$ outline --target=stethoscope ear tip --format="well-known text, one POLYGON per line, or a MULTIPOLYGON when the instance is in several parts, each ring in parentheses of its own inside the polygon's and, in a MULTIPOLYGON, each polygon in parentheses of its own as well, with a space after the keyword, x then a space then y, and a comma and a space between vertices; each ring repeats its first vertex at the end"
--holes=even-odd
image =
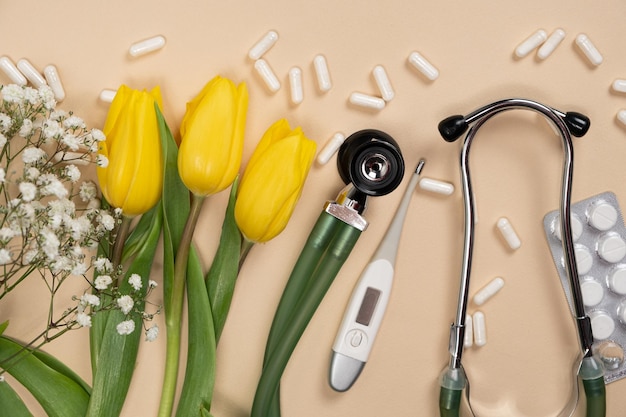
POLYGON ((453 142, 460 138, 467 129, 468 125, 464 116, 462 115, 453 115, 441 121, 438 125, 438 129, 441 135, 445 141, 449 142, 453 142))
POLYGON ((576 137, 581 137, 585 135, 589 129, 590 125, 590 119, 586 116, 580 113, 574 112, 567 112, 564 119, 567 126, 571 134, 576 137))

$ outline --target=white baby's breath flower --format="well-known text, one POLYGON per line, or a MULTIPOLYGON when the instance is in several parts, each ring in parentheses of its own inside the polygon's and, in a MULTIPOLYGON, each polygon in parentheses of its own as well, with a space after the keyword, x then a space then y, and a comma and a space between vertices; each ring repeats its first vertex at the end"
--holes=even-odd
POLYGON ((25 164, 34 164, 43 160, 46 156, 46 152, 39 148, 33 147, 29 147, 24 150, 22 155, 22 159, 25 164))
POLYGON ((112 231, 114 228, 116 223, 115 218, 107 213, 101 213, 101 214, 98 219, 103 228, 108 231, 112 231))
POLYGON ((40 174, 40 170, 35 167, 29 167, 24 170, 24 178, 30 181, 34 181, 38 178, 40 174))
POLYGON ((76 320, 78 324, 82 327, 91 327, 92 323, 91 321, 91 317, 87 314, 83 312, 81 312, 77 314, 76 320))
POLYGON ((25 138, 30 136, 33 131, 33 124, 32 120, 28 119, 24 119, 22 122, 22 125, 18 133, 19 135, 20 136, 25 138))
POLYGON ((97 189, 96 184, 92 181, 84 181, 80 186, 79 192, 79 196, 83 202, 87 202, 93 199, 97 196, 97 189))
POLYGON ((100 273, 108 273, 112 271, 113 267, 112 263, 108 258, 104 257, 99 257, 93 261, 93 265, 96 271, 100 273))
POLYGON ((52 90, 49 86, 45 85, 40 87, 38 92, 41 101, 44 107, 48 110, 53 110, 56 105, 56 100, 54 94, 52 90))
POLYGON ((0 242, 5 244, 9 242, 12 238, 16 236, 16 232, 12 229, 8 227, 4 227, 0 228, 0 242))
POLYGON ((0 184, 5 182, 6 177, 6 173, 4 169, 5 168, 0 167, 0 184))
POLYGON ((42 174, 38 179, 37 183, 40 187, 40 193, 45 196, 53 195, 60 199, 65 199, 69 193, 61 181, 53 174, 42 174))
POLYGON ((2 91, 3 101, 10 103, 14 103, 20 105, 24 102, 24 90, 21 86, 14 84, 10 84, 3 87, 2 91))
POLYGON ((86 293, 81 296, 80 300, 81 304, 85 305, 94 306, 99 306, 100 304, 100 299, 97 295, 93 294, 86 293))
POLYGON ((44 138, 49 139, 58 138, 63 135, 64 131, 60 125, 56 120, 47 120, 42 130, 42 134, 44 138))
POLYGON ((149 280, 148 284, 149 288, 154 289, 152 288, 156 288, 158 284, 157 283, 157 282, 153 280, 149 280))
POLYGON ((41 237, 41 241, 40 246, 47 258, 51 260, 55 260, 58 256, 59 252, 60 241, 56 235, 52 230, 46 228, 40 232, 41 237))
POLYGON ((112 278, 108 275, 100 275, 95 279, 94 284, 95 288, 99 290, 106 290, 112 283, 112 278))
POLYGON ((145 334, 146 336, 145 340, 149 342, 152 342, 157 339, 158 333, 159 333, 159 329, 157 325, 156 324, 146 330, 145 334))
POLYGON ((142 287, 142 280, 140 275, 135 273, 130 276, 128 280, 129 284, 132 286, 135 291, 139 291, 142 287))
POLYGON ((80 143, 79 139, 73 134, 71 133, 67 133, 62 136, 61 143, 65 146, 72 151, 76 151, 79 149, 80 143))
POLYGON ((34 200, 37 194, 37 188, 35 184, 28 182, 21 182, 18 187, 19 190, 22 196, 22 200, 26 202, 30 202, 30 201, 34 200))
POLYGON ((7 142, 7 139, 4 134, 0 133, 0 148, 4 147, 7 142))
POLYGON ((127 314, 131 311, 134 306, 134 302, 132 298, 128 295, 123 295, 116 300, 116 302, 121 311, 125 314, 127 314))
POLYGON ((64 173, 67 178, 73 183, 75 183, 80 179, 81 175, 81 173, 79 169, 76 165, 70 164, 65 167, 64 173))
POLYGON ((71 115, 62 122, 65 127, 70 129, 85 128, 85 124, 82 118, 79 117, 75 115, 71 115))
POLYGON ((0 249, 0 265, 6 265, 12 262, 12 259, 11 254, 8 249, 2 248, 4 249, 0 249))
POLYGON ((106 137, 104 133, 99 129, 94 128, 94 129, 91 130, 91 134, 94 140, 98 141, 96 142, 101 142, 106 140, 106 137))
POLYGON ((133 320, 127 320, 119 323, 116 327, 118 334, 122 335, 126 335, 130 334, 134 331, 135 327, 135 324, 133 320))
POLYGON ((67 113, 65 110, 59 109, 54 109, 50 114, 49 119, 57 122, 61 122, 63 120, 68 117, 67 113))
POLYGON ((103 155, 99 154, 96 159, 96 165, 99 167, 104 168, 108 167, 109 161, 107 157, 103 155))
POLYGON ((10 116, 5 113, 0 112, 0 131, 5 132, 6 132, 10 129, 13 124, 13 120, 10 116))

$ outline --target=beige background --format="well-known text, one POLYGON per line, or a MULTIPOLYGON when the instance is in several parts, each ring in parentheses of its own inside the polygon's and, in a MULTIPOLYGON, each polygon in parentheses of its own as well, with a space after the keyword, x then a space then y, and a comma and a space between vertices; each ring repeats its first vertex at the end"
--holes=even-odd
MULTIPOLYGON (((250 95, 245 160, 266 128, 281 116, 299 126, 322 147, 336 130, 348 134, 367 127, 388 131, 401 145, 409 172, 421 156, 428 159, 423 175, 455 183, 455 193, 448 198, 417 190, 405 223, 390 306, 367 366, 355 386, 342 395, 331 390, 326 382, 331 346, 352 288, 387 227, 409 176, 396 193, 372 200, 366 215, 371 224, 326 296, 293 355, 283 379, 283 416, 436 416, 439 373, 447 362, 448 329, 455 313, 462 247, 462 198, 459 187, 458 144, 446 144, 435 130, 439 120, 451 114, 466 113, 493 100, 514 96, 533 98, 558 108, 585 112, 593 121, 588 136, 576 141, 574 202, 611 189, 626 208, 625 178, 626 130, 614 119, 619 108, 626 108, 626 96, 609 91, 615 78, 626 78, 624 1, 541 1, 329 1, 274 0, 259 2, 231 1, 52 1, 0 0, 0 53, 15 60, 26 56, 39 69, 52 62, 58 67, 68 97, 60 107, 77 112, 93 127, 102 127, 108 106, 97 99, 101 90, 125 83, 135 88, 162 87, 166 117, 173 131, 177 132, 186 103, 217 73, 248 84, 250 95), (398 96, 381 112, 362 111, 346 103, 352 90, 377 94, 370 70, 377 64, 385 65, 398 96), (269 29, 277 30, 281 38, 266 57, 284 84, 279 92, 269 95, 247 58, 247 50, 269 29), (533 54, 519 61, 513 58, 514 47, 540 27, 551 32, 559 26, 568 33, 565 40, 549 59, 539 63, 533 54), (326 95, 317 93, 311 61, 318 52, 327 56, 334 86, 326 95), (606 58, 603 64, 593 69, 572 44, 576 34, 586 32, 606 58), (305 101, 296 108, 288 103, 287 70, 296 64, 304 70, 305 101), (405 62, 412 50, 418 50, 440 69, 440 78, 430 84, 405 62), (164 50, 133 59, 127 53, 131 43, 160 33, 168 39, 164 50)), ((561 145, 544 123, 529 112, 513 112, 489 121, 473 149, 472 164, 479 218, 471 293, 497 275, 505 277, 506 287, 483 307, 488 325, 488 345, 467 350, 464 362, 472 381, 474 405, 481 415, 554 416, 566 401, 572 361, 577 352, 576 335, 543 233, 542 217, 559 205, 561 145), (500 216, 508 216, 522 238, 522 249, 508 252, 493 226, 500 216)), ((268 244, 253 249, 240 276, 229 320, 218 350, 218 366, 213 411, 217 417, 248 416, 259 375, 265 341, 278 299, 300 250, 325 200, 334 198, 341 185, 333 159, 326 167, 314 166, 295 214, 284 233, 268 244)), ((135 377, 123 416, 155 416, 160 389, 165 338, 142 346, 135 377)), ((10 334, 25 339, 33 335, 45 318, 44 291, 34 285, 0 303, 0 320, 11 319, 10 334)), ((212 198, 205 207, 195 236, 206 266, 211 262, 226 201, 225 194, 212 198)), ((67 335, 47 347, 89 380, 87 330, 67 335)), ((609 416, 620 416, 626 406, 625 380, 608 385, 609 416)), ((84 284, 77 282, 74 293, 81 293, 84 284)))

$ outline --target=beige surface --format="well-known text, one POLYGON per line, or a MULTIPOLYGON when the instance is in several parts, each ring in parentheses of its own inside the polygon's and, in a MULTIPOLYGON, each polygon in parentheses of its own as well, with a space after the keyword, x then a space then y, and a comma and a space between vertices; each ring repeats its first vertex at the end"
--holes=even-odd
MULTIPOLYGON (((626 208, 625 178, 626 130, 615 121, 616 111, 626 106, 626 96, 609 92, 615 78, 626 78, 626 56, 624 52, 626 3, 620 0, 598 2, 548 1, 329 1, 270 0, 261 2, 159 1, 4 1, 0 2, 0 55, 29 58, 37 68, 56 63, 68 95, 61 108, 74 111, 94 126, 102 126, 108 107, 97 99, 101 90, 126 83, 135 88, 162 87, 166 117, 176 133, 187 101, 216 73, 248 84, 251 96, 246 137, 246 159, 265 129, 280 116, 299 126, 321 146, 338 130, 348 134, 363 128, 378 128, 392 134, 400 144, 410 170, 421 156, 428 159, 423 175, 453 182, 458 189, 448 198, 417 191, 404 227, 391 303, 370 360, 355 387, 343 394, 333 392, 326 383, 331 346, 350 292, 391 219, 402 192, 371 200, 367 216, 371 224, 335 281, 295 351, 283 379, 283 416, 436 416, 439 375, 447 360, 448 327, 455 314, 462 241, 462 199, 459 186, 458 144, 446 144, 437 136, 436 125, 445 115, 466 113, 495 99, 516 96, 530 97, 561 109, 582 111, 593 119, 590 134, 576 142, 574 201, 612 189, 626 208), (377 94, 370 70, 379 63, 385 66, 398 95, 382 112, 368 112, 347 105, 352 90, 377 94), (245 54, 268 29, 275 29, 281 38, 266 57, 284 84, 274 96, 266 91, 245 54), (513 49, 539 27, 551 32, 561 26, 567 33, 566 39, 550 58, 540 63, 532 55, 520 60, 513 59, 513 49), (320 52, 327 56, 335 87, 323 96, 315 90, 311 59, 320 52), (572 44, 576 34, 586 32, 604 55, 605 63, 592 69, 572 44), (429 84, 405 63, 412 50, 418 50, 440 69, 441 78, 429 84), (287 71, 293 64, 303 68, 305 100, 298 108, 288 104, 287 71), (134 59, 126 53, 131 43, 160 33, 168 39, 164 50, 134 59)), ((467 350, 464 363, 472 379, 475 407, 482 415, 539 416, 555 415, 566 399, 571 361, 577 351, 577 339, 543 233, 541 219, 558 205, 561 153, 560 142, 534 114, 519 112, 500 116, 486 125, 473 149, 472 164, 479 217, 472 292, 497 275, 505 277, 506 288, 483 307, 488 322, 488 345, 467 350), (498 217, 506 215, 522 237, 522 249, 508 252, 493 228, 498 217)), ((292 265, 325 200, 333 198, 342 185, 332 160, 326 167, 313 167, 302 199, 287 230, 273 241, 253 249, 240 276, 231 312, 218 352, 218 375, 213 410, 217 417, 243 417, 249 414, 271 319, 292 265)), ((143 343, 134 381, 123 416, 155 416, 160 388, 165 337, 152 344, 143 343)), ((28 338, 45 317, 45 305, 40 312, 26 290, 0 304, 0 320, 11 318, 11 335, 28 338)), ((196 235, 205 263, 210 263, 227 197, 220 194, 206 205, 196 235)), ((89 380, 87 331, 77 331, 48 347, 89 380)), ((626 406, 625 380, 608 385, 609 416, 619 416, 626 406)))

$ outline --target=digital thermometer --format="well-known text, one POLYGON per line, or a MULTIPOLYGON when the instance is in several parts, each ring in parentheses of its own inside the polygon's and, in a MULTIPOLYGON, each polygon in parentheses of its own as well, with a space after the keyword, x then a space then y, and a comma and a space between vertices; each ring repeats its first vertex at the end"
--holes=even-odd
POLYGON ((330 368, 329 383, 334 390, 341 392, 348 390, 354 383, 360 374, 366 363, 377 333, 382 321, 390 295, 394 273, 394 267, 402 228, 412 195, 417 185, 421 171, 425 163, 422 158, 413 174, 393 219, 377 250, 361 275, 352 293, 332 349, 333 351, 330 368))

